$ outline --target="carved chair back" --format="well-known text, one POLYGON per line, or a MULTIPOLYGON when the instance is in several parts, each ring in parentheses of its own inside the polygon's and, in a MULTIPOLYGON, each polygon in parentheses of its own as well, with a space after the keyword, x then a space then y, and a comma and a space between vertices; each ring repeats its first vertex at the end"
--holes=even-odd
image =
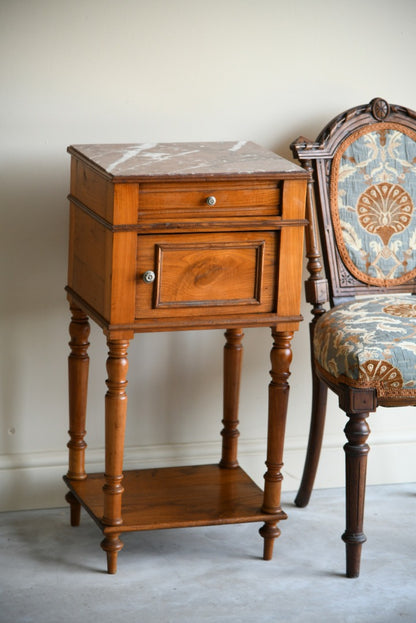
POLYGON ((332 306, 361 294, 416 292, 416 113, 400 106, 391 105, 378 97, 366 105, 355 107, 338 116, 324 128, 314 143, 300 137, 291 147, 295 155, 312 173, 315 187, 311 192, 316 202, 322 252, 327 277, 329 281, 329 299, 332 306))

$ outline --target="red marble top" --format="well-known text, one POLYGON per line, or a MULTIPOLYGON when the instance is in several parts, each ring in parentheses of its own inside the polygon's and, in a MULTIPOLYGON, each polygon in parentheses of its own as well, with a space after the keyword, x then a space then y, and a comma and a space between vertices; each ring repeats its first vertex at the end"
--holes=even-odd
POLYGON ((237 142, 205 142, 118 144, 94 144, 74 145, 67 148, 69 153, 88 162, 93 166, 103 171, 111 178, 134 179, 146 179, 150 177, 173 178, 238 177, 244 175, 253 175, 258 177, 278 175, 283 178, 285 175, 307 177, 304 169, 253 142, 239 141, 237 142))

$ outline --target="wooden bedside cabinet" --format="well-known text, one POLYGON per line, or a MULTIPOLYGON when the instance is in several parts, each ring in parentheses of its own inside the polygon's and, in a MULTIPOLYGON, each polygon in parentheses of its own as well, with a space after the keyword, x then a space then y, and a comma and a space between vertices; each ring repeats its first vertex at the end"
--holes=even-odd
POLYGON ((79 524, 81 504, 105 534, 102 546, 107 553, 108 573, 115 573, 122 532, 165 528, 251 522, 265 522, 259 533, 264 537, 264 559, 271 559, 274 539, 280 534, 277 523, 287 517, 280 507, 281 473, 291 356, 291 339, 299 324, 306 185, 308 178, 306 171, 254 143, 242 142, 184 143, 71 146, 70 234, 67 294, 72 311, 69 369, 69 468, 66 477, 72 525, 79 524), (225 329, 222 457, 218 465, 122 471, 127 399, 128 346, 135 333, 194 329, 225 329), (240 468, 237 459, 239 381, 242 357, 242 327, 271 327, 273 339, 269 392, 269 419, 264 494, 240 468), (108 350, 105 407, 105 474, 86 475, 84 459, 88 365, 89 317, 99 324, 107 338, 108 350))

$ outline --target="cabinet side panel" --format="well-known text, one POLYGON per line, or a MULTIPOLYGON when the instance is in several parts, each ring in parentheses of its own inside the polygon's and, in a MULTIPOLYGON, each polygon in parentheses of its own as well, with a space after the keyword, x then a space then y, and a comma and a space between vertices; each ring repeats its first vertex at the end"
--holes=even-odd
POLYGON ((70 212, 70 228, 68 286, 102 316, 107 319, 109 318, 109 286, 108 277, 109 273, 107 269, 111 255, 112 244, 110 231, 76 206, 71 203, 70 212))

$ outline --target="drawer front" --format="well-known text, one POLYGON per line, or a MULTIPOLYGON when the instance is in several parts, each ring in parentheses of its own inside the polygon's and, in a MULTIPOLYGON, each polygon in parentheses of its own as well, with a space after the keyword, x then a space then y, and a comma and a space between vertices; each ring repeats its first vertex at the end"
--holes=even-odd
POLYGON ((277 240, 278 232, 232 232, 216 234, 174 234, 164 237, 149 235, 139 236, 138 243, 136 305, 136 317, 192 316, 214 314, 271 312, 275 308, 277 240), (147 270, 154 272, 154 281, 147 283, 143 277, 147 270))
POLYGON ((207 182, 196 185, 192 183, 170 184, 140 184, 139 199, 138 222, 168 221, 173 218, 177 219, 205 219, 230 216, 278 216, 280 212, 280 190, 278 184, 271 182, 257 182, 254 186, 235 182, 211 183, 207 182))

